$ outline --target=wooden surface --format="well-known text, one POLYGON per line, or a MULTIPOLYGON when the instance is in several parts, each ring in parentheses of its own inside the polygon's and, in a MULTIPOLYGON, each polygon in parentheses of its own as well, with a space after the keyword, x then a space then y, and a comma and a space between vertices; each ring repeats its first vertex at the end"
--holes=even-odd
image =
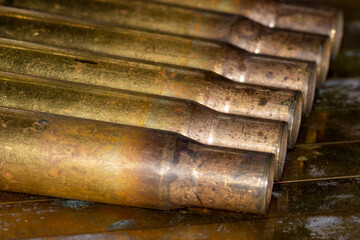
MULTIPOLYGON (((360 40, 360 25, 349 7, 345 7, 345 15, 353 16, 346 21, 344 43, 339 58, 332 64, 331 75, 324 88, 317 92, 316 102, 311 116, 303 121, 297 147, 288 152, 284 173, 281 181, 275 184, 269 213, 265 216, 251 215, 203 209, 188 209, 172 211, 160 211, 78 201, 51 198, 14 193, 0 192, 0 238, 15 238, 110 239, 116 238, 121 239, 360 239, 360 40)), ((331 4, 339 4, 334 1, 327 1, 331 4)))

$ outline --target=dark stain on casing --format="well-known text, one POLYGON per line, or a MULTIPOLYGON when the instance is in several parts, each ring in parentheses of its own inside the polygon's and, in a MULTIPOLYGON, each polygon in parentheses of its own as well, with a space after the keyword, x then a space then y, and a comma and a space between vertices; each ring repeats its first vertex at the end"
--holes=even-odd
MULTIPOLYGON (((0 190, 37 194, 65 198, 158 209, 169 209, 193 206, 264 214, 270 202, 275 167, 273 155, 269 154, 206 146, 168 132, 147 129, 49 114, 4 108, 0 108, 0 145, 0 156, 2 160, 0 167, 0 190), (50 123, 46 129, 32 129, 33 123, 39 119, 47 119, 50 123), (179 159, 174 161, 176 150, 180 152, 179 159), (249 182, 249 175, 253 181, 249 182)), ((62 200, 59 205, 75 209, 88 208, 90 203, 71 200, 62 200)), ((112 227, 122 227, 121 222, 112 227)))

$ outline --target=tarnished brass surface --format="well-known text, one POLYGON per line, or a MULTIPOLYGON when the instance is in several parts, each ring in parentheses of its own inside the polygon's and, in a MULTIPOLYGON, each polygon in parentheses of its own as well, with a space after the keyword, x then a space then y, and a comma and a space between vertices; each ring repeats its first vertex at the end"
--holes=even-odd
POLYGON ((180 208, 187 206, 196 206, 264 214, 270 203, 275 167, 273 155, 269 154, 221 149, 198 144, 174 134, 146 129, 46 114, 1 108, 0 118, 1 122, 1 142, 0 189, 3 190, 102 202, 132 206, 160 209, 180 208))
POLYGON ((317 35, 288 31, 266 27, 260 24, 243 17, 234 15, 226 15, 213 12, 206 12, 201 10, 181 8, 152 2, 119 0, 115 1, 67 0, 14 0, 10 5, 14 7, 64 15, 79 18, 85 20, 90 20, 107 24, 114 26, 126 26, 164 32, 169 33, 223 41, 227 42, 250 52, 258 54, 262 54, 313 61, 317 63, 318 81, 318 85, 322 85, 325 82, 329 66, 331 51, 330 41, 328 37, 321 35, 317 35))
MULTIPOLYGON (((23 197, 24 201, 18 200, 0 203, 0 215, 3 221, 0 226, 7 227, 8 231, 0 231, 0 237, 6 236, 16 238, 67 236, 71 239, 103 238, 107 236, 116 236, 122 239, 131 236, 135 239, 140 239, 153 237, 157 239, 167 239, 182 236, 186 239, 204 238, 208 235, 210 239, 224 239, 224 235, 231 239, 238 239, 243 236, 247 240, 251 235, 256 239, 290 239, 294 236, 301 234, 301 239, 332 239, 337 234, 350 237, 345 239, 356 239, 360 232, 356 233, 358 226, 360 205, 358 201, 360 179, 345 179, 287 184, 275 184, 268 216, 262 216, 201 209, 162 211, 117 206, 72 200, 59 199, 49 200, 27 200, 31 197, 23 197), (269 238, 260 238, 268 235, 269 238), (350 238, 352 234, 355 238, 350 238)), ((0 195, 13 195, 15 194, 1 192, 0 195)))
POLYGON ((275 154, 276 162, 276 178, 280 180, 286 155, 286 145, 287 138, 286 123, 275 121, 255 119, 233 115, 222 114, 192 103, 179 100, 147 95, 125 91, 117 91, 85 85, 15 74, 0 72, 0 91, 2 98, 0 102, 0 106, 5 107, 63 115, 142 127, 175 132, 204 144, 264 152, 275 154))
MULTIPOLYGON (((344 14, 342 10, 342 6, 338 8, 334 8, 327 4, 321 3, 321 0, 316 2, 312 1, 312 4, 305 4, 304 0, 301 4, 298 0, 280 0, 283 4, 288 5, 291 10, 293 15, 297 11, 291 9, 299 7, 304 9, 312 15, 311 20, 314 24, 317 24, 316 28, 322 28, 324 31, 323 35, 329 35, 332 47, 332 59, 335 60, 339 54, 344 32, 344 14), (327 28, 332 29, 326 33, 325 30, 327 28), (328 27, 329 23, 331 24, 331 27, 328 27), (325 19, 329 19, 328 21, 325 19)), ((281 25, 288 28, 287 18, 281 20, 281 25)), ((303 29, 300 31, 309 32, 315 32, 315 30, 306 30, 303 24, 303 29)), ((305 19, 306 22, 310 20, 305 19)), ((308 18, 306 15, 304 18, 308 18)))
MULTIPOLYGON (((242 15, 271 28, 289 29, 299 31, 324 35, 329 36, 331 41, 333 58, 336 58, 340 48, 343 32, 343 13, 340 11, 335 9, 329 8, 310 7, 292 4, 290 0, 286 2, 282 1, 270 0, 225 0, 221 1, 203 0, 199 0, 195 1, 191 0, 153 0, 157 2, 169 3, 173 4, 221 12, 242 15)), ((109 1, 116 2, 116 0, 107 0, 109 1)))
POLYGON ((301 98, 301 93, 294 91, 267 88, 236 83, 216 74, 187 68, 181 68, 174 66, 158 65, 145 62, 133 61, 126 59, 119 59, 113 60, 106 57, 94 56, 90 53, 86 53, 70 50, 65 50, 58 48, 0 38, 0 71, 14 72, 22 74, 83 83, 164 96, 185 99, 194 101, 217 111, 227 113, 253 117, 283 121, 288 123, 288 147, 294 147, 300 127, 302 103, 301 98))
MULTIPOLYGON (((289 152, 282 180, 274 185, 270 207, 267 216, 236 213, 204 208, 192 208, 176 210, 162 211, 80 201, 13 193, 0 192, 0 239, 12 238, 59 239, 206 239, 275 239, 279 240, 298 239, 337 239, 355 240, 360 239, 360 214, 360 170, 359 166, 360 116, 357 52, 353 49, 359 45, 355 38, 347 36, 344 43, 352 42, 351 49, 342 50, 342 65, 335 63, 329 73, 337 79, 329 79, 323 88, 318 92, 313 114, 303 124, 299 143, 294 150, 289 152), (343 66, 347 67, 345 72, 343 66)), ((343 2, 360 5, 355 1, 340 0, 319 0, 319 2, 329 2, 340 5, 333 5, 341 8, 343 2)), ((359 18, 355 8, 350 7, 350 15, 345 8, 346 20, 351 16, 359 18)), ((27 150, 32 143, 23 145, 23 156, 33 156, 33 152, 27 150)), ((44 140, 39 148, 43 150, 52 146, 52 142, 44 140)), ((63 143, 61 157, 71 155, 64 150, 69 148, 63 143)), ((83 134, 77 140, 83 145, 83 134)), ((50 182, 46 179, 41 182, 46 186, 50 182)), ((92 60, 83 65, 91 66, 91 62, 99 62, 92 60)), ((82 161, 88 164, 90 160, 84 157, 82 161)), ((38 129, 39 125, 35 124, 32 130, 38 129)), ((37 55, 37 62, 44 55, 37 55)), ((96 152, 96 149, 89 145, 89 149, 96 152)), ((4 146, 9 148, 10 139, 4 146)), ((36 64, 28 62, 29 68, 36 64)), ((290 0, 295 2, 311 0, 290 0)), ((352 28, 356 26, 357 22, 353 22, 352 28)), ((0 130, 4 127, 0 122, 0 130)), ((132 181, 135 175, 129 177, 132 181)), ((0 133, 0 138, 5 136, 0 133)), ((53 165, 60 162, 54 161, 53 165)), ((85 182, 88 178, 82 178, 85 182)))
POLYGON ((87 23, 82 24, 80 20, 71 22, 68 18, 25 10, 21 10, 5 7, 0 7, 0 36, 3 37, 69 48, 98 52, 115 56, 120 56, 197 68, 214 72, 224 76, 234 81, 301 91, 303 95, 303 113, 308 116, 312 107, 316 83, 316 64, 312 62, 299 61, 260 56, 243 51, 225 44, 208 41, 141 31, 124 28, 117 28, 87 23))

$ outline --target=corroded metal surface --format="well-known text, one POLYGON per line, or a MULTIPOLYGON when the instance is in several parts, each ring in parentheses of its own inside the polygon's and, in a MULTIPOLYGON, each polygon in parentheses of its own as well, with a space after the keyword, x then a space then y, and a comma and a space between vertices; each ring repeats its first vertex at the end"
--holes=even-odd
POLYGON ((357 213, 360 209, 359 201, 360 179, 345 179, 343 180, 334 180, 285 184, 275 184, 269 214, 265 217, 254 215, 198 209, 165 211, 166 212, 78 201, 57 199, 53 200, 43 201, 4 203, 0 204, 0 215, 3 221, 1 226, 8 226, 6 231, 0 232, 1 236, 17 238, 63 236, 70 235, 69 239, 103 238, 107 236, 146 238, 166 239, 168 237, 182 236, 186 239, 191 239, 196 236, 202 240, 206 236, 221 240, 225 236, 231 239, 238 239, 243 235, 247 240, 251 236, 255 238, 267 236, 271 239, 287 239, 298 234, 302 235, 301 239, 331 239, 335 233, 347 236, 359 236, 360 232, 356 232, 360 217, 357 213))
POLYGON ((276 179, 280 179, 282 172, 286 154, 287 137, 286 124, 278 121, 262 120, 219 113, 189 102, 150 95, 146 95, 127 91, 118 91, 86 85, 9 73, 0 72, 0 93, 3 97, 0 102, 0 106, 5 107, 83 118, 95 120, 174 132, 204 144, 271 153, 275 154, 276 164, 276 179))
MULTIPOLYGON (((359 239, 360 207, 359 130, 359 103, 358 78, 355 52, 350 49, 350 54, 340 54, 344 57, 342 65, 335 64, 331 72, 337 77, 327 82, 324 89, 317 92, 316 111, 303 124, 303 130, 300 134, 300 144, 288 155, 282 181, 275 183, 268 214, 264 216, 237 213, 198 208, 164 211, 160 211, 72 200, 58 199, 22 194, 0 192, 0 238, 90 239, 96 238, 103 239, 170 239, 174 238, 187 239, 305 239, 359 239), (348 67, 346 71, 341 71, 343 66, 348 67), (342 79, 344 72, 348 79, 342 79)), ((349 40, 344 43, 351 43, 354 48, 359 44, 349 40)), ((47 141, 40 148, 48 147, 51 142, 47 141)), ((23 155, 30 156, 32 152, 25 150, 23 155)), ((356 4, 354 0, 350 4, 356 4)), ((91 66, 91 62, 85 65, 91 66)))
POLYGON ((152 2, 119 0, 115 1, 63 0, 50 1, 46 0, 16 0, 6 5, 14 7, 46 12, 79 18, 85 20, 90 20, 114 26, 126 26, 135 28, 139 28, 169 33, 223 41, 234 45, 250 52, 258 54, 262 54, 313 61, 317 63, 318 85, 322 85, 325 82, 330 60, 331 51, 330 40, 326 36, 287 31, 273 28, 269 28, 240 16, 223 14, 192 9, 181 8, 152 2))
MULTIPOLYGON (((233 238, 238 240, 242 235, 246 239, 253 237, 258 240, 266 237, 270 239, 287 239, 291 238, 300 239, 358 239, 360 235, 358 228, 360 216, 356 213, 360 210, 360 178, 355 176, 360 176, 358 147, 360 133, 355 130, 360 118, 356 114, 357 105, 347 104, 354 94, 336 94, 340 105, 329 108, 328 98, 322 96, 317 103, 317 108, 324 110, 315 113, 306 122, 305 127, 311 127, 314 122, 317 128, 324 126, 333 130, 321 138, 316 138, 310 143, 323 142, 323 144, 301 145, 290 153, 284 171, 282 182, 275 184, 268 215, 264 217, 216 211, 207 209, 174 210, 166 212, 70 200, 49 200, 35 196, 27 196, 10 193, 0 193, 1 220, 6 219, 0 223, 0 238, 4 236, 17 238, 36 237, 45 237, 77 239, 102 238, 125 238, 141 239, 152 236, 157 239, 163 239, 182 236, 186 238, 203 238, 210 236, 215 239, 233 238), (331 116, 327 118, 321 118, 318 114, 331 110, 331 116), (353 130, 349 130, 349 126, 356 124, 353 130)), ((353 88, 351 84, 343 84, 338 80, 327 82, 324 92, 336 89, 335 83, 340 84, 344 92, 349 92, 353 88)))
MULTIPOLYGON (((281 0, 278 1, 274 0, 227 0, 223 1, 201 0, 196 1, 190 0, 153 0, 157 2, 169 3, 178 5, 191 7, 240 15, 245 16, 266 26, 273 28, 288 29, 325 35, 330 37, 332 48, 332 52, 333 58, 336 58, 340 48, 343 32, 343 16, 342 12, 336 9, 321 7, 310 7, 292 4, 290 0, 286 2, 281 0)), ((115 0, 107 0, 111 2, 115 0)))
POLYGON ((30 75, 89 84, 170 97, 191 100, 220 112, 273 120, 288 122, 288 147, 294 147, 300 127, 302 103, 300 93, 296 91, 267 88, 236 83, 214 73, 163 65, 157 65, 144 62, 131 61, 127 59, 118 59, 114 60, 90 54, 67 50, 35 44, 4 39, 0 39, 0 71, 15 72, 21 74, 30 75))
POLYGON ((10 191, 79 199, 132 206, 160 209, 169 209, 190 206, 207 207, 264 214, 269 206, 274 177, 275 165, 273 156, 269 154, 221 149, 198 144, 174 134, 133 127, 39 113, 1 108, 1 140, 0 189, 10 191))
POLYGON ((289 60, 279 58, 260 56, 243 51, 225 44, 190 38, 172 36, 123 28, 117 28, 87 23, 81 24, 81 20, 73 21, 64 17, 5 7, 0 7, 0 36, 8 38, 64 47, 102 53, 114 56, 120 56, 197 68, 214 72, 224 76, 234 81, 301 91, 303 95, 303 115, 309 115, 312 107, 316 83, 316 64, 312 62, 289 60))

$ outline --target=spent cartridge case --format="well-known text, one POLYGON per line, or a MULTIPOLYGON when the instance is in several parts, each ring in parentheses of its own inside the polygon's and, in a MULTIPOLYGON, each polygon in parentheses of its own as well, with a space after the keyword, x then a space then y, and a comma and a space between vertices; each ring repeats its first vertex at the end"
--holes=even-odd
POLYGON ((266 27, 260 24, 238 15, 226 15, 214 12, 210 12, 194 9, 184 8, 151 2, 119 0, 115 2, 109 1, 97 1, 81 0, 77 1, 67 0, 57 0, 53 1, 43 0, 22 0, 13 2, 13 6, 39 11, 79 18, 79 19, 95 21, 114 26, 126 26, 134 28, 138 28, 194 37, 223 41, 253 53, 312 61, 317 62, 318 85, 322 85, 325 81, 329 67, 331 52, 330 40, 327 36, 302 33, 266 27))
POLYGON ((112 27, 86 22, 76 21, 65 17, 25 10, 16 9, 5 7, 0 7, 0 37, 8 38, 79 50, 95 52, 115 57, 119 56, 196 68, 214 72, 234 81, 239 82, 301 91, 303 95, 303 112, 305 116, 309 115, 313 104, 316 82, 316 64, 312 62, 271 57, 261 56, 244 51, 226 44, 191 38, 167 35, 158 33, 141 31, 133 29, 112 27))
POLYGON ((0 108, 0 141, 1 145, 0 190, 37 194, 50 196, 158 209, 173 209, 193 206, 264 214, 270 202, 274 172, 274 163, 272 154, 231 150, 205 146, 181 137, 175 134, 147 129, 41 113, 2 108, 0 108))
MULTIPOLYGON (((329 37, 331 42, 333 59, 337 56, 341 44, 343 33, 343 13, 339 10, 331 8, 326 8, 312 7, 292 4, 289 0, 277 0, 279 1, 271 0, 227 0, 223 1, 201 0, 196 1, 188 0, 154 0, 157 2, 169 3, 181 6, 204 9, 214 11, 241 15, 260 23, 271 28, 275 28, 286 29, 305 32, 325 35, 329 37)), ((116 0, 106 0, 109 2, 116 2, 116 0)))
POLYGON ((119 58, 115 60, 102 56, 94 56, 90 53, 82 52, 49 46, 0 38, 0 71, 10 72, 74 82, 88 84, 169 97, 190 100, 220 112, 252 117, 287 122, 288 130, 288 147, 294 147, 300 127, 302 106, 301 93, 297 91, 268 88, 234 82, 211 72, 173 66, 119 58))
POLYGON ((42 112, 128 125, 174 132, 204 144, 263 152, 269 152, 275 155, 277 167, 276 172, 278 180, 281 176, 286 155, 287 137, 287 130, 286 123, 277 121, 263 120, 220 113, 190 102, 176 99, 125 91, 116 90, 89 85, 54 80, 10 73, 0 72, 0 91, 2 98, 0 106, 25 110, 42 112))

